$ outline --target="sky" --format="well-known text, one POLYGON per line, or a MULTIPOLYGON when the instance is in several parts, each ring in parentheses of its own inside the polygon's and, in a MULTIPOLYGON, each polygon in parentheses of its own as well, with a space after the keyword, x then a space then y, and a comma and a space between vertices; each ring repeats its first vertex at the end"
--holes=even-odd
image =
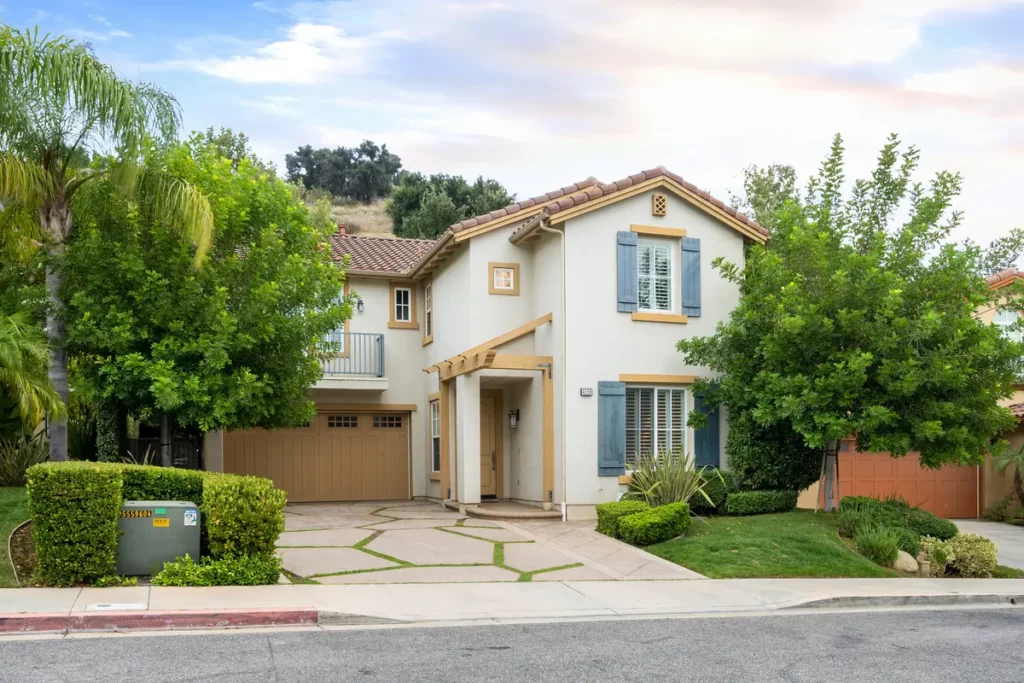
POLYGON ((0 22, 89 41, 98 56, 127 77, 153 82, 174 93, 183 107, 185 130, 225 126, 247 133, 257 154, 283 168, 284 156, 299 146, 355 146, 364 138, 387 144, 409 170, 495 178, 523 199, 593 176, 608 182, 661 164, 724 200, 741 188, 743 167, 779 163, 794 165, 803 181, 820 166, 835 132, 846 139, 848 178, 867 176, 889 132, 921 149, 919 179, 926 183, 937 170, 961 171, 966 181, 957 206, 966 216, 956 236, 984 243, 1024 223, 1016 199, 1024 183, 1024 0, 352 0, 320 2, 152 0, 0 0, 0 22))

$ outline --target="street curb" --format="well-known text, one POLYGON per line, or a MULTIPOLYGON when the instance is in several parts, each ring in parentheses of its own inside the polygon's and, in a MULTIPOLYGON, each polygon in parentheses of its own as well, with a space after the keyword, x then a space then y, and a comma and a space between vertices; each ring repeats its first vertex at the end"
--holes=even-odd
POLYGON ((980 605, 1024 605, 1024 595, 994 594, 949 594, 945 595, 885 596, 843 596, 820 599, 781 607, 782 610, 817 608, 851 608, 874 607, 931 606, 980 605))
POLYGON ((0 614, 0 634, 33 633, 63 633, 108 631, 234 628, 265 626, 298 626, 317 625, 319 613, 314 609, 286 609, 232 610, 221 610, 114 612, 92 612, 68 614, 0 614))

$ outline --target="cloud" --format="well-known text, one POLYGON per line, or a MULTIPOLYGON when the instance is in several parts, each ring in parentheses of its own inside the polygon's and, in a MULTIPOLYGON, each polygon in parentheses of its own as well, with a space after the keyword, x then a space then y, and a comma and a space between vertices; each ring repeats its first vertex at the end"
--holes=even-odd
POLYGON ((129 38, 133 35, 126 31, 115 29, 104 31, 95 31, 79 28, 66 29, 65 33, 73 37, 88 41, 107 42, 115 38, 129 38))

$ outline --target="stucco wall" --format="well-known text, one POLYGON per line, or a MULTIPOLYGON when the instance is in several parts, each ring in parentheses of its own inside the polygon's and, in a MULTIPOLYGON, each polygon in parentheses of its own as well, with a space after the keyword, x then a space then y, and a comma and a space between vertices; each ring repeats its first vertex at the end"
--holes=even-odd
MULTIPOLYGON (((618 380, 620 373, 707 375, 705 368, 686 366, 674 345, 680 338, 713 334, 717 323, 726 319, 739 300, 739 288, 719 277, 710 264, 717 256, 742 264, 744 238, 738 233, 669 193, 667 216, 651 216, 651 193, 645 193, 568 221, 566 231, 568 261, 567 266, 567 384, 566 423, 568 427, 568 504, 587 506, 616 499, 621 490, 615 477, 597 477, 597 382, 618 380), (685 228, 688 237, 701 238, 702 314, 683 325, 632 321, 630 314, 617 312, 616 257, 616 233, 635 224, 685 228), (580 397, 580 388, 594 388, 594 397, 580 397)), ((680 249, 678 239, 674 242, 675 273, 679 273, 680 249)), ((681 312, 679 292, 674 293, 675 313, 681 312)), ((687 449, 693 451, 693 433, 688 432, 687 449)), ((590 513, 584 506, 576 515, 590 513)))

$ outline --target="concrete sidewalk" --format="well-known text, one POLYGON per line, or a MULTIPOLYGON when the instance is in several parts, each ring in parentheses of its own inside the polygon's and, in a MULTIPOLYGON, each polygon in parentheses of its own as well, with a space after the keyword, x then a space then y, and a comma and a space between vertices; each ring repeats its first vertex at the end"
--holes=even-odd
POLYGON ((0 633, 228 627, 263 625, 360 624, 410 624, 632 616, 655 616, 758 612, 798 607, 887 606, 909 604, 1024 604, 1024 579, 760 579, 754 580, 654 581, 613 582, 599 581, 528 583, 319 585, 201 588, 175 588, 157 587, 0 590, 0 633))

